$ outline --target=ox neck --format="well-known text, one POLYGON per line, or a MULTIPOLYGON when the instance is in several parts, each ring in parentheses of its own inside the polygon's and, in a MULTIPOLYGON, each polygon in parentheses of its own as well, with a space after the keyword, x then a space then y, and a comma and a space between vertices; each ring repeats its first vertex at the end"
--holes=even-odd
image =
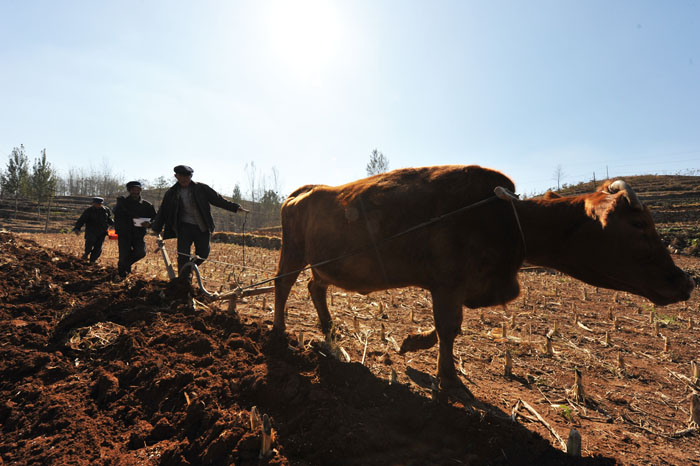
POLYGON ((534 265, 549 267, 561 270, 566 267, 570 253, 575 249, 575 245, 570 243, 572 233, 585 222, 595 221, 586 215, 583 201, 579 202, 537 199, 531 200, 517 201, 515 205, 519 214, 525 239, 526 249, 525 260, 534 265))

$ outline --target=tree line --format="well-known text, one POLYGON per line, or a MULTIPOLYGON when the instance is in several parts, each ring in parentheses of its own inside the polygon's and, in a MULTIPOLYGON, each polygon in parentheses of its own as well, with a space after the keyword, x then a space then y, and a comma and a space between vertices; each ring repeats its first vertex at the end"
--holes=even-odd
MULTIPOLYGON (((24 145, 12 149, 5 167, 0 167, 0 198, 13 200, 16 217, 20 200, 28 200, 36 202, 39 217, 43 210, 48 214, 52 201, 58 196, 92 197, 99 196, 105 198, 108 205, 119 195, 125 195, 125 181, 123 176, 115 175, 106 163, 101 169, 70 168, 63 177, 48 160, 46 148, 31 164, 24 145)), ((279 186, 279 176, 276 168, 272 168, 272 175, 267 175, 257 170, 253 161, 244 167, 249 183, 249 190, 244 194, 238 183, 231 193, 220 193, 236 202, 247 205, 254 214, 249 219, 237 220, 226 218, 223 225, 233 229, 236 223, 242 224, 243 220, 247 220, 247 228, 254 229, 279 224, 279 211, 283 199, 279 186)), ((161 176, 151 180, 139 179, 145 192, 144 196, 158 208, 164 194, 175 182, 173 178, 161 176)))

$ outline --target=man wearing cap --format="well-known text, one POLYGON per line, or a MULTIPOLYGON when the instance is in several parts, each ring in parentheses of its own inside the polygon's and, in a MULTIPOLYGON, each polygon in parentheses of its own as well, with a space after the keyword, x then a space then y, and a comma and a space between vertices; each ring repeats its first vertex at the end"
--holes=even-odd
POLYGON ((129 181, 126 185, 129 196, 119 196, 114 210, 115 224, 115 229, 118 236, 119 257, 118 262, 118 272, 120 278, 125 278, 131 271, 131 266, 146 255, 146 247, 144 238, 146 233, 146 228, 150 226, 150 222, 156 214, 154 207, 151 203, 141 198, 142 184, 137 181, 129 181))
MULTIPOLYGON (((163 239, 177 237, 178 263, 178 271, 188 262, 192 244, 195 246, 195 254, 202 259, 206 259, 210 251, 210 238, 215 227, 211 213, 210 204, 235 213, 239 211, 249 212, 238 204, 228 201, 206 184, 192 181, 193 168, 183 165, 174 166, 175 177, 178 181, 165 194, 157 214, 151 226, 154 231, 159 234, 164 227, 163 239)), ((203 260, 197 260, 196 264, 200 264, 203 260)))
POLYGON ((102 197, 94 197, 92 200, 92 206, 85 209, 75 224, 73 230, 78 236, 83 225, 85 225, 85 242, 83 258, 91 263, 95 263, 101 255, 103 243, 109 226, 114 224, 112 218, 112 214, 109 208, 103 205, 104 201, 102 197))

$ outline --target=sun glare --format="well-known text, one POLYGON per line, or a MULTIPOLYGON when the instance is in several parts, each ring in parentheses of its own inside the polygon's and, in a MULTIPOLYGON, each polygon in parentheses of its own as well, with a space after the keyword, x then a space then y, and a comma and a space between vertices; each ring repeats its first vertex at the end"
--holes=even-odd
POLYGON ((321 79, 323 74, 328 71, 328 67, 337 51, 340 34, 341 23, 336 10, 332 2, 319 0, 297 0, 295 1, 281 1, 268 4, 265 14, 266 26, 270 47, 273 54, 290 74, 296 75, 299 79, 314 81, 321 79))

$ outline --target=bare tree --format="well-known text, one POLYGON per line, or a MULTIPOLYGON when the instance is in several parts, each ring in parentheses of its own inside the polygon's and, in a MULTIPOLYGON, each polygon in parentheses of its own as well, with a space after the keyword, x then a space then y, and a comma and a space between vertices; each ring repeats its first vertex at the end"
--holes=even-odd
POLYGON ((370 176, 386 172, 389 167, 389 160, 380 152, 376 149, 374 149, 370 157, 370 160, 366 167, 366 171, 368 176, 370 176))
POLYGON ((257 196, 256 185, 256 169, 255 162, 251 161, 245 165, 245 171, 248 178, 249 186, 250 199, 252 203, 256 203, 255 202, 257 196))
POLYGON ((564 172, 561 164, 559 164, 555 169, 553 176, 553 181, 554 179, 557 183, 557 190, 560 190, 561 182, 565 175, 565 172, 564 172))

